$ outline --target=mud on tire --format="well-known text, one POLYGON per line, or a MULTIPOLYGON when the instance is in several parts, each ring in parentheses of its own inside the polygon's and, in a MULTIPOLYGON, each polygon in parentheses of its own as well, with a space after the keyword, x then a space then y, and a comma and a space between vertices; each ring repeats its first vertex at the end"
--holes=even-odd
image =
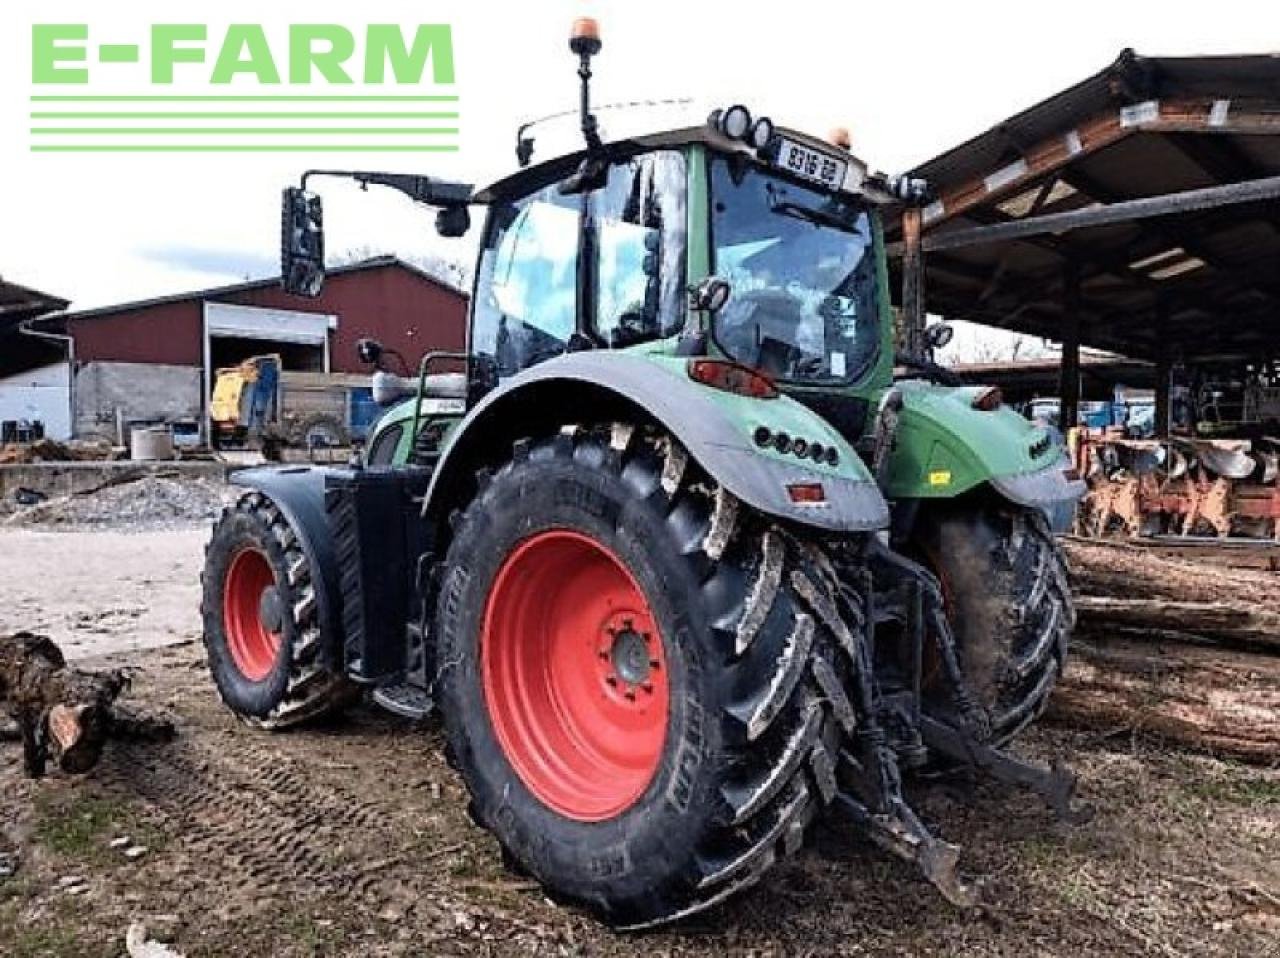
POLYGON ((861 639, 862 623, 841 620, 831 593, 830 568, 821 552, 746 509, 698 470, 678 444, 664 436, 616 424, 611 430, 567 428, 554 438, 517 442, 512 459, 495 474, 481 474, 479 494, 457 518, 438 605, 439 679, 436 687, 445 718, 451 757, 470 787, 473 817, 496 835, 509 859, 541 881, 556 897, 585 905, 611 923, 627 926, 657 925, 706 908, 755 883, 777 860, 799 848, 807 824, 836 794, 835 764, 842 735, 853 730, 853 710, 841 686, 853 644, 861 639), (669 688, 666 732, 653 776, 634 803, 609 816, 588 822, 560 813, 538 798, 517 772, 499 740, 487 701, 480 651, 489 599, 507 556, 546 530, 568 530, 597 542, 620 560, 643 592, 660 635, 669 688))
POLYGON ((285 729, 342 709, 356 697, 356 687, 321 663, 321 634, 311 568, 294 529, 279 508, 260 492, 250 491, 225 510, 215 526, 206 550, 202 584, 203 638, 212 675, 222 701, 245 722, 264 729, 285 729), (253 628, 255 603, 262 607, 262 592, 269 588, 276 591, 269 601, 273 627, 264 636, 253 628))
POLYGON ((915 542, 926 563, 939 577, 967 683, 990 720, 992 745, 1004 745, 1041 714, 1064 667, 1075 614, 1065 559, 1041 512, 1004 505, 981 508, 952 508, 921 517, 915 542))

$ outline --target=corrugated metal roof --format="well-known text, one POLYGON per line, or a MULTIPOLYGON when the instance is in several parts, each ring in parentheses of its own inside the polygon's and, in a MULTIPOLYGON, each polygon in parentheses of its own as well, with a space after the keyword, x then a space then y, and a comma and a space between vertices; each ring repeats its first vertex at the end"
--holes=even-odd
POLYGON ((68 300, 27 287, 0 278, 0 334, 16 327, 21 323, 39 316, 67 308, 68 300))

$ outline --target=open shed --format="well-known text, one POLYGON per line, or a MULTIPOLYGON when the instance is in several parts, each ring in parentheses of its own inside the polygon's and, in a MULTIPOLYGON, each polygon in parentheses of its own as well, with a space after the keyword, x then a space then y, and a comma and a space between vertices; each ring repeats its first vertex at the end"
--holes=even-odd
POLYGON ((926 270, 926 309, 944 316, 1058 340, 1063 344, 1061 391, 1064 421, 1072 421, 1079 396, 1079 349, 1083 345, 1154 363, 1159 429, 1168 427, 1170 369, 1177 364, 1249 363, 1274 370, 1280 344, 1280 55, 1175 58, 1143 57, 1128 49, 1102 71, 923 164, 912 172, 929 180, 936 199, 919 213, 926 270))

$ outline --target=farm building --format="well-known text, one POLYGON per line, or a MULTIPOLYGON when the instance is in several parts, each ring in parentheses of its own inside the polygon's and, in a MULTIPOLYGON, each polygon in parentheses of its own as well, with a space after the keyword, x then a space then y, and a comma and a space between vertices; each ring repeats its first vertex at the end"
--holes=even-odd
POLYGON ((148 422, 180 423, 202 432, 216 372, 256 355, 279 354, 284 377, 320 390, 326 384, 349 386, 367 383, 368 370, 356 357, 356 342, 363 337, 376 338, 414 364, 426 350, 461 350, 465 339, 466 295, 418 268, 395 257, 383 256, 331 269, 321 296, 305 301, 284 293, 273 278, 51 316, 39 321, 39 330, 69 337, 63 367, 74 369, 74 378, 65 377, 65 407, 71 410, 71 428, 76 436, 121 437, 128 424, 148 422))
POLYGON ((69 377, 63 341, 24 334, 23 327, 38 317, 67 308, 68 300, 0 279, 0 424, 5 424, 5 431, 15 433, 20 423, 25 430, 33 422, 65 436, 70 430, 70 408, 67 400, 69 377))

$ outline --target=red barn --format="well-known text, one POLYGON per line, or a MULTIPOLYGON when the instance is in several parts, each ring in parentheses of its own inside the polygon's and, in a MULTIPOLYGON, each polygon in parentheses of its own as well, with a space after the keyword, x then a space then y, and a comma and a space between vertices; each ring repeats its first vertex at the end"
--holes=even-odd
POLYGON ((307 300, 285 294, 274 278, 64 314, 45 322, 59 324, 72 341, 70 359, 75 371, 71 403, 76 435, 115 434, 121 422, 141 421, 202 423, 216 370, 255 355, 279 353, 284 371, 328 374, 339 383, 345 374, 367 374, 357 358, 354 344, 362 337, 372 337, 404 356, 411 367, 429 350, 462 350, 465 345, 467 295, 395 256, 384 256, 329 270, 321 296, 307 300))

